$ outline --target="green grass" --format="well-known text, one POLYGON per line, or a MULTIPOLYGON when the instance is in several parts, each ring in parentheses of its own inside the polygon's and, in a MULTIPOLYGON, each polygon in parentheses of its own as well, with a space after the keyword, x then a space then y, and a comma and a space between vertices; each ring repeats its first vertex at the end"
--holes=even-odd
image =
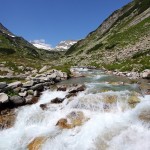
POLYGON ((145 26, 145 24, 150 23, 150 18, 147 18, 138 24, 134 26, 132 26, 124 31, 125 32, 120 32, 119 34, 119 32, 115 34, 110 37, 109 38, 107 42, 111 45, 113 45, 117 41, 119 45, 123 46, 122 47, 132 43, 133 44, 142 36, 143 36, 148 33, 149 33, 150 29, 150 26, 145 26))
POLYGON ((18 81, 22 81, 23 83, 24 79, 18 78, 0 78, 0 82, 12 83, 13 82, 18 81))
POLYGON ((96 51, 100 49, 103 45, 103 43, 100 43, 96 45, 95 46, 88 50, 87 51, 86 53, 88 54, 94 51, 96 51))
POLYGON ((128 59, 124 61, 116 62, 118 63, 107 64, 103 64, 104 67, 109 70, 114 70, 116 69, 122 71, 133 71, 131 70, 138 71, 142 71, 146 69, 150 69, 150 56, 140 56, 135 59, 135 58, 128 59))

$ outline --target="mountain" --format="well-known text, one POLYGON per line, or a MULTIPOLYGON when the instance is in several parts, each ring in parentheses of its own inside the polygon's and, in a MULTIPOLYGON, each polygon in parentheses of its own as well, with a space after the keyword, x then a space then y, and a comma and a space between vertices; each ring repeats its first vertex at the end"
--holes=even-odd
POLYGON ((76 43, 78 42, 75 40, 65 40, 67 41, 62 41, 53 49, 56 51, 67 51, 70 47, 76 43))
POLYGON ((50 45, 45 43, 45 40, 36 40, 29 42, 34 45, 32 46, 34 46, 40 49, 49 50, 53 50, 53 49, 50 45))
POLYGON ((74 40, 70 40, 62 41, 54 48, 50 47, 50 45, 45 43, 45 41, 43 40, 36 40, 29 42, 34 45, 36 47, 40 49, 43 49, 51 51, 67 51, 70 47, 76 43, 78 42, 74 40))
POLYGON ((96 66, 108 69, 113 70, 117 69, 123 71, 132 70, 139 71, 150 68, 150 0, 134 0, 120 9, 114 12, 94 31, 88 34, 85 39, 79 41, 70 48, 66 53, 66 57, 62 62, 71 64, 76 65, 89 65, 96 66))
MULTIPOLYGON (((19 65, 23 66, 22 65, 26 67, 26 66, 30 66, 34 68, 40 68, 43 64, 51 62, 49 61, 50 59, 52 63, 53 60, 57 59, 62 55, 58 52, 50 51, 42 50, 44 49, 39 49, 34 46, 29 42, 22 37, 17 36, 11 32, 5 27, 0 23, 0 66, 2 63, 2 67, 4 65, 7 67, 12 68, 15 70, 19 65)), ((0 72, 1 74, 1 69, 0 72)))

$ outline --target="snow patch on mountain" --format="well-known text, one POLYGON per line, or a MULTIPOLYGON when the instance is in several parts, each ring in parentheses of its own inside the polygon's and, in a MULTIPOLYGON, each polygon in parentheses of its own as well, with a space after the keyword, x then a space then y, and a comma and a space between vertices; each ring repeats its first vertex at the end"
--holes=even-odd
POLYGON ((65 41, 61 41, 54 49, 57 51, 65 51, 69 49, 70 47, 76 43, 78 42, 74 40, 67 40, 65 41))
POLYGON ((40 49, 42 49, 54 51, 67 51, 70 47, 76 43, 78 42, 75 40, 70 40, 62 41, 54 48, 52 48, 50 44, 46 44, 44 39, 39 39, 41 40, 34 40, 29 42, 34 45, 36 47, 40 49))
POLYGON ((36 47, 40 49, 51 50, 53 49, 50 44, 46 44, 45 40, 43 39, 39 39, 41 40, 34 40, 29 42, 34 45, 36 47))

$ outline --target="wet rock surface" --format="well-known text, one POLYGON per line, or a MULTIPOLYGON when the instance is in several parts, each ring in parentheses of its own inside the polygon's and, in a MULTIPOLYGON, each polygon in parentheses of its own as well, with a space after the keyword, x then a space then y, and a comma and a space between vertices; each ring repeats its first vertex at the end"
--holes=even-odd
POLYGON ((16 116, 15 114, 15 110, 13 109, 8 109, 0 111, 0 129, 4 129, 12 127, 14 125, 16 116))
POLYGON ((62 129, 70 129, 74 128, 78 126, 80 126, 88 120, 84 115, 84 113, 80 111, 74 111, 70 113, 65 117, 67 118, 62 118, 59 120, 58 121, 56 124, 56 126, 60 127, 62 129))

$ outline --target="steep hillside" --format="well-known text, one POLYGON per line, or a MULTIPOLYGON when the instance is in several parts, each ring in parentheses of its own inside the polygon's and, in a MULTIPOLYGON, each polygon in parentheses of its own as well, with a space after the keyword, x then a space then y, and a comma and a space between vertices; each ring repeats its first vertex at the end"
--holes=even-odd
MULTIPOLYGON (((52 60, 51 61, 59 57, 60 57, 60 53, 52 51, 48 51, 36 48, 30 43, 23 38, 21 37, 16 36, 12 33, 5 27, 1 24, 0 25, 0 65, 2 64, 3 67, 4 63, 7 67, 12 68, 16 68, 16 66, 22 65, 27 67, 28 66, 35 68, 40 68, 43 64, 51 62, 48 60, 52 60)), ((2 72, 0 70, 0 76, 2 72)))
POLYGON ((122 8, 112 13, 96 30, 92 32, 84 39, 79 41, 69 49, 66 53, 67 61, 64 59, 62 62, 70 63, 76 65, 92 65, 100 67, 104 67, 111 70, 118 69, 124 71, 129 70, 133 70, 140 71, 147 68, 150 68, 150 0, 135 0, 122 8))

